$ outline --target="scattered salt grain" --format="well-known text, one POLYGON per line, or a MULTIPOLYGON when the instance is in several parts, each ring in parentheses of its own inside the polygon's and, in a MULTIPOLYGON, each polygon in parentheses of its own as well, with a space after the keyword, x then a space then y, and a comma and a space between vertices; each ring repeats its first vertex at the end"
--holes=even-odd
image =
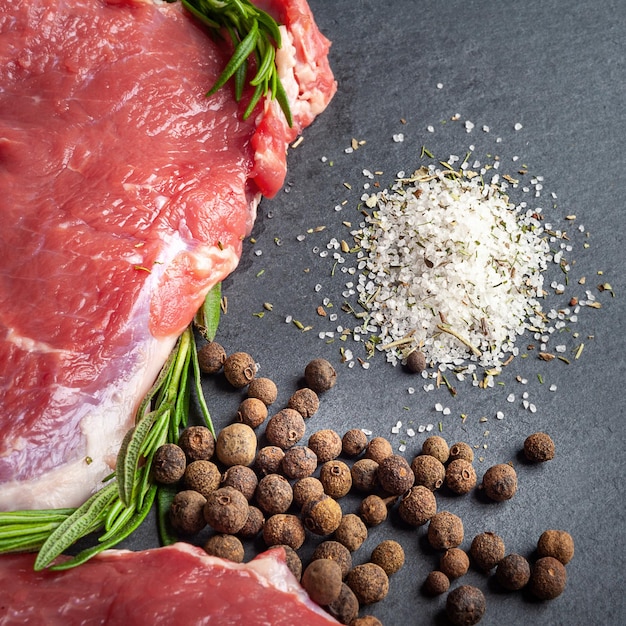
POLYGON ((514 130, 517 131, 521 130, 523 127, 523 125, 519 122, 514 125, 514 130))

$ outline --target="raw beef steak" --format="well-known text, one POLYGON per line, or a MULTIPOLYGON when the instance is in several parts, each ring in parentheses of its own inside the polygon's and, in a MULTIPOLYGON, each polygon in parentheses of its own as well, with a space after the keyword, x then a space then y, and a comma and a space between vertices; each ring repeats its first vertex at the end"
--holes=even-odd
POLYGON ((238 564, 209 556, 201 549, 180 543, 166 548, 158 548, 140 552, 110 551, 102 553, 78 568, 57 572, 49 571, 33 572, 33 555, 0 556, 0 586, 2 593, 0 604, 0 626, 23 624, 71 626, 75 624, 117 624, 127 626, 167 624, 196 625, 200 624, 274 626, 338 624, 333 618, 311 601, 284 563, 284 551, 279 548, 270 550, 246 564, 238 564))
POLYGON ((0 510, 76 506, 88 496, 111 471, 123 435, 131 425, 136 406, 153 381, 179 335, 193 317, 208 290, 237 266, 243 238, 250 232, 261 193, 272 197, 284 181, 287 144, 326 107, 336 88, 327 60, 329 42, 319 33, 305 0, 276 0, 262 3, 285 27, 277 64, 293 108, 294 126, 289 128, 276 101, 264 101, 245 123, 241 118, 246 102, 236 103, 229 87, 208 99, 204 95, 224 66, 230 51, 218 46, 178 5, 136 0, 13 0, 0 3, 0 306, 0 510))

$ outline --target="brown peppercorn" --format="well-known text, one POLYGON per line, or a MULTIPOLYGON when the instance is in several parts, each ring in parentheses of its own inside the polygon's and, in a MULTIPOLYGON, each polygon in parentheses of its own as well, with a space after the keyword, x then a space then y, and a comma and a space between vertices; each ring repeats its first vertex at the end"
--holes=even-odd
POLYGON ((390 442, 383 437, 374 437, 368 444, 365 453, 365 458, 371 459, 380 464, 383 459, 393 454, 393 449, 390 442))
POLYGON ((317 393, 322 393, 327 391, 335 385, 337 376, 336 372, 332 365, 326 360, 322 358, 316 358, 309 362, 305 368, 304 376, 308 387, 317 393))
POLYGON ((230 384, 236 388, 242 388, 249 384, 255 376, 256 372, 256 364, 253 358, 248 354, 244 352, 235 352, 227 357, 223 365, 225 377, 230 384))
POLYGON ((303 418, 310 418, 318 411, 320 403, 318 395, 311 389, 306 387, 296 391, 289 399, 287 404, 288 408, 295 410, 301 414, 303 418))
POLYGON ((344 583, 342 583, 340 593, 337 599, 326 607, 327 611, 338 621, 342 624, 350 624, 357 618, 359 609, 359 603, 357 598, 353 591, 344 583))
POLYGON ((370 615, 365 615, 360 617, 359 617, 354 620, 350 623, 350 626, 383 626, 382 622, 374 616, 370 615))
POLYGON ((312 560, 321 559, 330 559, 336 561, 340 566, 343 579, 345 577, 352 567, 352 557, 350 552, 344 545, 339 542, 331 540, 327 540, 318 545, 312 555, 312 560))
POLYGON ((288 480, 280 474, 269 474, 260 479, 256 489, 255 496, 257 504, 262 511, 269 515, 274 515, 278 513, 285 513, 291 505, 293 500, 293 490, 288 480))
POLYGON ((342 441, 339 435, 334 431, 330 429, 325 429, 314 432, 309 438, 308 445, 315 453, 320 463, 324 463, 328 461, 333 460, 341 454, 342 448, 342 441))
POLYGON ((421 454, 414 458, 410 465, 415 477, 415 484, 424 486, 433 491, 437 490, 443 485, 445 478, 445 466, 437 459, 431 455, 421 454))
POLYGON ((476 486, 477 478, 476 473, 471 463, 463 459, 456 459, 447 465, 445 473, 445 484, 452 492, 458 495, 462 495, 468 493, 476 486))
POLYGON ((324 495, 318 499, 313 499, 306 502, 302 508, 302 519, 305 527, 311 532, 318 535, 329 535, 337 529, 342 520, 342 511, 338 502, 329 496, 324 495))
POLYGON ((240 491, 249 502, 253 497, 258 484, 258 479, 255 473, 250 467, 242 465, 234 465, 226 470, 222 478, 221 486, 230 486, 240 491))
POLYGON ((491 499, 499 502, 507 500, 513 497, 517 489, 517 477, 514 468, 508 464, 499 464, 489 468, 484 474, 482 482, 482 487, 486 495, 491 499))
POLYGON ((358 460, 352 465, 351 470, 352 486, 358 491, 366 493, 373 491, 378 485, 378 472, 379 464, 372 459, 363 458, 358 460))
POLYGON ((287 566, 297 580, 299 581, 301 580, 302 572, 303 568, 301 559, 293 548, 288 545, 284 544, 282 545, 273 546, 276 548, 283 548, 285 555, 285 561, 287 566))
POLYGON ((371 555, 370 561, 382 567, 388 576, 392 575, 401 569, 405 562, 405 554, 403 548, 397 541, 391 540, 384 540, 375 547, 371 555))
POLYGON ((381 460, 377 473, 380 486, 388 493, 392 495, 400 495, 406 493, 413 485, 415 481, 415 476, 409 464, 405 458, 399 455, 393 454, 381 460))
POLYGON ((206 498, 196 491, 190 490, 184 490, 175 494, 170 507, 169 514, 169 518, 173 528, 180 533, 188 535, 192 535, 201 531, 206 525, 203 512, 204 506, 206 502, 206 498))
POLYGON ((439 565, 439 568, 450 580, 458 578, 466 574, 469 568, 470 564, 469 558, 466 552, 459 548, 455 547, 447 550, 442 554, 439 565))
POLYGON ((255 458, 256 454, 257 439, 253 429, 248 425, 240 423, 235 423, 225 427, 219 432, 216 443, 216 454, 219 461, 228 467, 236 465, 241 465, 248 466, 252 464, 255 458))
POLYGON ((255 466, 259 474, 265 475, 279 472, 284 454, 284 450, 277 446, 270 446, 261 447, 258 452, 255 459, 255 466))
POLYGON ((389 580, 387 574, 380 566, 373 563, 366 563, 356 566, 351 570, 346 577, 346 584, 352 589, 361 605, 368 605, 380 601, 385 598, 389 590, 389 580))
POLYGON ((526 458, 531 462, 539 463, 548 461, 553 459, 555 454, 555 446, 554 442, 548 434, 542 432, 538 432, 528 436, 524 442, 523 450, 526 458))
POLYGON ((412 373, 421 374, 426 368, 426 359, 424 353, 421 351, 416 349, 411 352, 407 357, 405 363, 406 368, 412 373))
POLYGON ((333 460, 325 463, 321 466, 319 478, 323 485, 326 494, 334 498, 340 498, 344 496, 349 492, 352 485, 352 480, 350 468, 344 462, 337 460, 333 460))
POLYGON ((505 589, 511 591, 516 591, 521 589, 526 586, 530 578, 531 569, 528 561, 522 556, 518 554, 509 554, 498 563, 495 574, 496 581, 505 589))
POLYGON ((278 392, 276 385, 271 379, 262 377, 257 378, 255 377, 250 383, 247 390, 247 394, 249 398, 255 398, 260 400, 267 406, 269 406, 275 402, 277 398, 278 392))
POLYGON ((314 451, 307 446, 297 445, 286 450, 281 465, 282 470, 285 476, 291 479, 300 479, 312 475, 315 471, 317 467, 318 459, 314 451))
POLYGON ((367 448, 368 442, 367 435, 360 429, 350 429, 342 436, 342 450, 343 454, 349 457, 355 457, 359 455, 367 448))
POLYGON ((450 586, 450 580, 446 574, 440 571, 436 570, 430 572, 424 582, 423 587, 424 593, 430 596, 437 596, 447 592, 450 586))
POLYGON ((457 459, 463 459, 468 462, 472 463, 474 459, 474 452, 471 446, 464 442, 457 442, 450 447, 449 456, 448 461, 453 461, 457 459))
POLYGON ((160 446, 156 451, 154 455, 152 467, 155 481, 161 484, 175 484, 183 477, 186 467, 186 459, 184 451, 178 445, 171 443, 167 443, 160 446))
POLYGON ((341 591, 342 577, 340 566, 335 561, 328 559, 319 559, 311 562, 304 570, 301 581, 302 585, 309 595, 312 600, 320 605, 327 605, 337 600, 341 591))
POLYGON ((221 479, 221 474, 218 467, 211 461, 200 460, 191 462, 187 467, 184 476, 184 483, 187 489, 191 489, 200 493, 206 498, 212 492, 219 488, 221 479))
POLYGON ((364 523, 358 515, 350 513, 343 516, 339 525, 335 531, 334 536, 335 540, 341 543, 352 552, 356 551, 363 543, 367 539, 368 533, 367 528, 364 523))
POLYGON ((434 435, 427 438, 422 445, 422 453, 430 455, 438 459, 440 462, 445 464, 448 460, 449 456, 449 448, 447 442, 441 437, 437 435, 434 435))
POLYGON ((293 486, 293 500, 301 509, 309 500, 319 499, 325 495, 323 486, 321 482, 318 478, 312 476, 308 476, 296 481, 293 486))
POLYGON ((550 556, 558 560, 565 565, 574 557, 574 542, 572 537, 568 532, 561 530, 547 530, 543 532, 538 541, 537 550, 539 557, 543 557, 550 556))
POLYGON ((484 595, 482 591, 474 586, 465 585, 456 588, 448 594, 446 601, 446 614, 451 623, 455 626, 472 626, 478 623, 482 618, 486 609, 486 603, 484 595))
POLYGON ((423 486, 419 485, 412 488, 402 499, 398 507, 398 513, 401 519, 406 523, 412 526, 421 526, 428 522, 436 513, 437 509, 437 505, 435 497, 432 491, 423 486))
POLYGON ((505 546, 504 542, 500 536, 493 532, 488 531, 476 535, 472 541, 469 552, 471 557, 478 568, 487 573, 496 566, 505 557, 505 546))
POLYGON ((298 443, 305 433, 306 428, 304 420, 300 413, 292 409, 286 408, 273 415, 269 420, 266 427, 265 435, 267 440, 270 445, 275 445, 285 450, 298 443))
POLYGON ((244 526, 238 531, 238 535, 246 539, 251 539, 257 536, 262 531, 265 520, 264 513, 257 507, 249 504, 248 511, 248 515, 244 526))
POLYGON ((297 516, 290 514, 276 514, 268 518, 263 528, 263 538, 267 546, 283 544, 290 546, 292 549, 297 550, 301 547, 305 540, 306 536, 305 530, 300 520, 297 516))
POLYGON ((210 537, 204 544, 204 550, 210 555, 238 563, 243 563, 245 553, 243 544, 238 538, 233 535, 223 534, 217 534, 210 537))
POLYGON ((219 533, 234 534, 238 532, 245 524, 248 517, 249 505, 242 493, 231 487, 222 487, 208 494, 204 508, 204 516, 207 523, 215 530, 219 533))
POLYGON ((428 531, 428 540, 433 549, 446 550, 453 547, 457 547, 462 543, 464 536, 464 532, 462 520, 457 516, 447 511, 442 511, 434 515, 430 520, 428 531))
POLYGON ((178 444, 184 451, 189 462, 200 460, 210 460, 214 454, 215 446, 215 439, 211 431, 206 426, 189 426, 182 431, 179 438, 178 444))
POLYGON ((214 341, 212 341, 203 345, 198 351, 198 363, 201 371, 208 374, 217 374, 222 368, 226 359, 226 352, 222 345, 214 341))
POLYGON ((557 559, 549 556, 538 559, 532 568, 528 586, 531 593, 536 597, 542 600, 549 600, 558 597, 565 589, 567 578, 566 567, 557 559))
POLYGON ((364 498, 359 507, 359 514, 365 523, 371 526, 376 526, 382 523, 387 519, 388 513, 388 509, 387 508, 388 502, 395 501, 396 498, 392 497, 388 499, 384 499, 374 493, 364 498))
POLYGON ((266 405, 260 400, 256 398, 246 398, 240 403, 237 414, 238 421, 249 426, 254 429, 263 424, 268 415, 268 410, 266 405))

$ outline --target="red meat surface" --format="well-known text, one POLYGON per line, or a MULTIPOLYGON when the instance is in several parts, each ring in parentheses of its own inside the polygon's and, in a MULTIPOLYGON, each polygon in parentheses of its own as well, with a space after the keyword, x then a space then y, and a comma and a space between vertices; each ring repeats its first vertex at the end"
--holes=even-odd
POLYGON ((139 552, 119 551, 105 552, 77 568, 58 572, 49 571, 33 572, 33 555, 0 556, 0 625, 5 626, 29 623, 33 626, 71 626, 77 624, 139 626, 165 624, 197 625, 201 624, 261 626, 278 626, 338 624, 333 618, 311 601, 284 563, 284 551, 279 548, 263 553, 247 564, 237 564, 207 555, 199 548, 180 543, 173 546, 139 552))
POLYGON ((243 239, 251 229, 260 195, 273 196, 284 182, 287 144, 325 108, 336 88, 327 60, 329 42, 319 33, 305 0, 274 0, 262 3, 283 25, 283 44, 276 61, 294 113, 294 126, 289 128, 276 101, 264 100, 245 123, 241 118, 246 102, 236 103, 229 87, 209 99, 204 96, 232 52, 211 38, 178 4, 157 4, 144 0, 13 0, 0 3, 0 288, 0 510, 76 506, 86 498, 112 470, 122 437, 131 425, 137 405, 210 288, 236 268, 243 239))

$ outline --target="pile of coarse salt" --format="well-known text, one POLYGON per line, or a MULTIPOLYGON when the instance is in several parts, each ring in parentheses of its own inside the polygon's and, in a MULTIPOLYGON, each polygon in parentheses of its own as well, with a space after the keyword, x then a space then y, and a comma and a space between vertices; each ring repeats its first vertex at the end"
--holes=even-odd
POLYGON ((500 186, 485 184, 480 177, 464 176, 432 168, 418 170, 413 176, 400 179, 389 189, 362 198, 371 211, 359 230, 353 233, 361 247, 358 260, 359 278, 356 287, 359 302, 368 312, 364 328, 394 364, 409 350, 420 347, 429 362, 455 367, 471 361, 483 367, 497 367, 519 351, 514 342, 528 329, 538 332, 545 326, 540 301, 543 290, 543 274, 550 257, 549 245, 541 223, 532 210, 513 206, 500 186))

